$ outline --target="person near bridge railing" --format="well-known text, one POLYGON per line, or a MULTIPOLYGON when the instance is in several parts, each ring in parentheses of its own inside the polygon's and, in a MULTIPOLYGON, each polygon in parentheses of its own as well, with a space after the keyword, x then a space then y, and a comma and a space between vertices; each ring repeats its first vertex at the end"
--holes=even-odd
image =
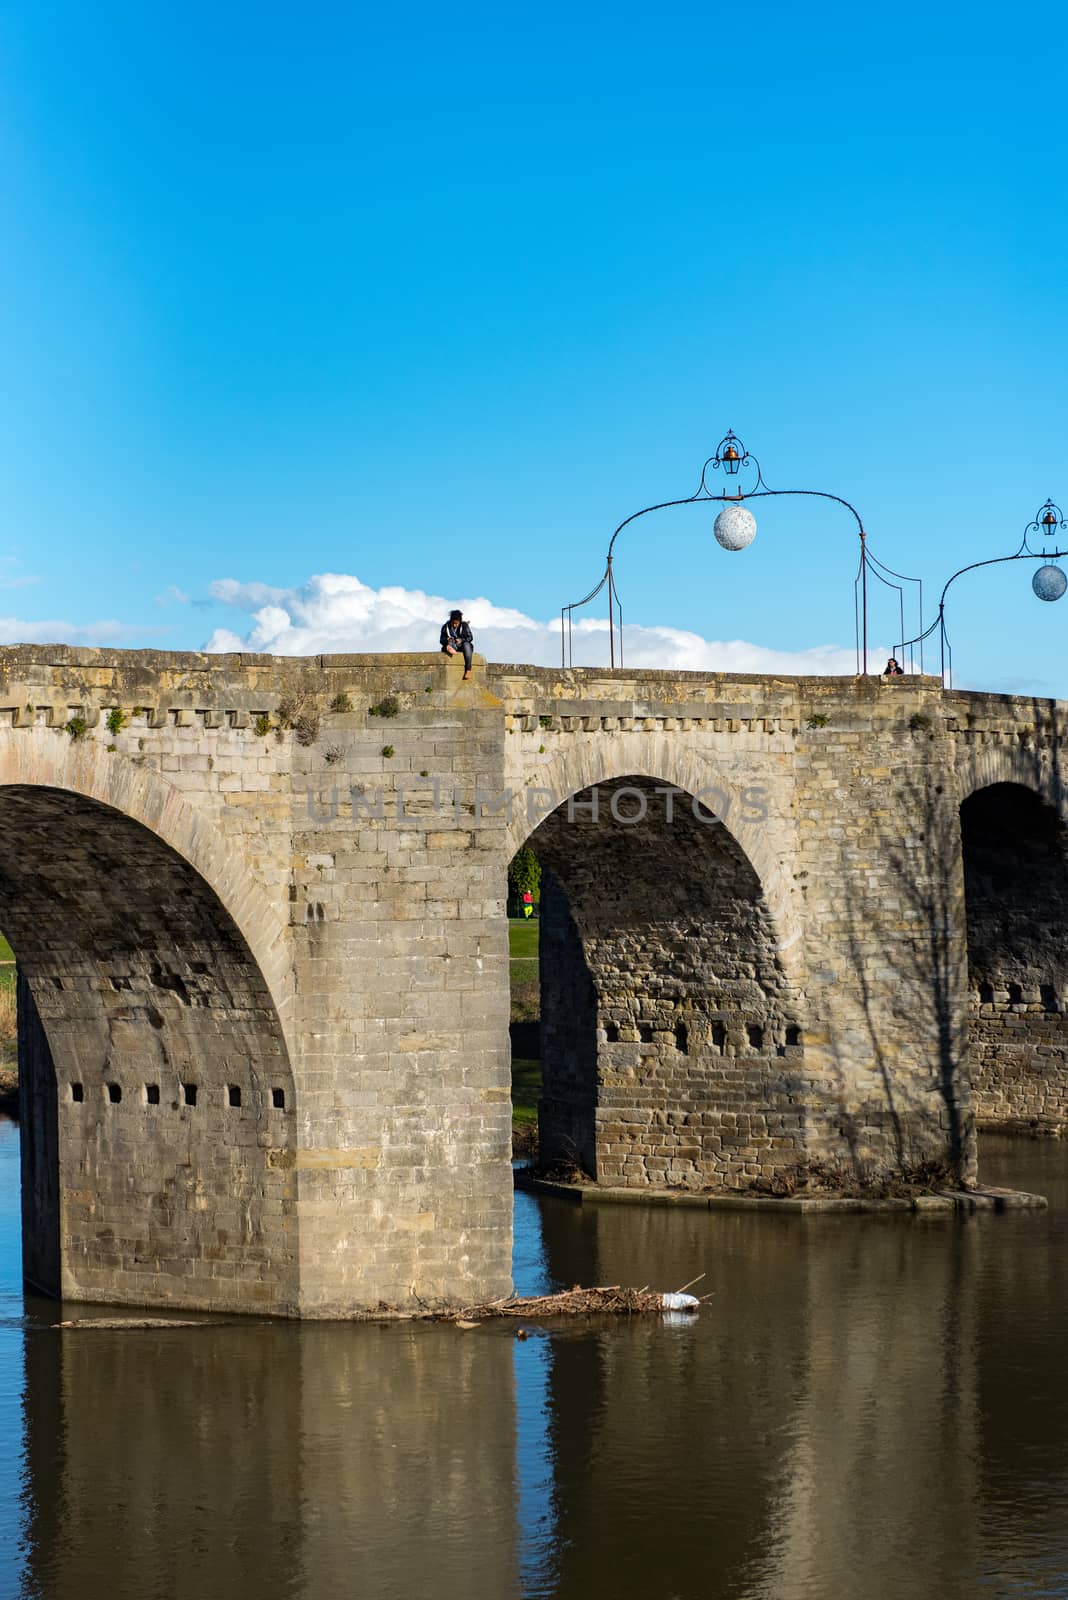
POLYGON ((440 641, 442 653, 452 656, 461 652, 465 663, 464 680, 470 679, 472 674, 473 636, 470 624, 463 619, 462 612, 455 608, 450 614, 448 621, 441 628, 440 641))

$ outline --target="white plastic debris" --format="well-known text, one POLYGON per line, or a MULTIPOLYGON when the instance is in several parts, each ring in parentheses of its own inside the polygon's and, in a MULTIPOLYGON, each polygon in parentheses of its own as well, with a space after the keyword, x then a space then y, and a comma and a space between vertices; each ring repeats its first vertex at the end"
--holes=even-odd
POLYGON ((666 1292, 661 1295, 661 1304, 665 1311, 691 1312, 698 1311, 700 1302, 697 1297, 688 1294, 676 1292, 666 1292))

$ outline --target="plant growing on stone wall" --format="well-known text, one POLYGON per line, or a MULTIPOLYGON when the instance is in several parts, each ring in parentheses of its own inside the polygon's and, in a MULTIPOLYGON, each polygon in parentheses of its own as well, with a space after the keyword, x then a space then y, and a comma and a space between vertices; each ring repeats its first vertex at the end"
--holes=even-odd
POLYGON ((109 753, 113 753, 117 751, 117 745, 114 743, 108 743, 106 746, 106 751, 109 753))
POLYGON ((306 746, 313 743, 318 734, 320 719, 318 712, 306 693, 296 696, 285 696, 278 702, 277 713, 280 730, 293 730, 298 743, 306 746))
POLYGON ((382 746, 381 753, 384 758, 389 758, 393 756, 395 752, 394 747, 390 744, 382 746))
POLYGON ((819 729, 827 726, 829 719, 827 715, 822 713, 814 713, 807 718, 806 725, 809 729, 819 729))
POLYGON ((77 714, 69 719, 65 726, 65 731, 74 742, 81 740, 87 735, 88 725, 84 716, 77 714))
POLYGON ((348 713, 352 711, 353 707, 351 699, 349 695, 346 691, 342 691, 334 696, 330 704, 330 710, 335 713, 342 714, 348 713))
POLYGON ((539 716, 540 726, 544 729, 552 728, 553 724, 553 716, 543 714, 539 716))
POLYGON ((342 749, 339 745, 333 744, 326 747, 324 754, 324 759, 327 765, 335 765, 341 760, 343 753, 342 749))
POLYGON ((109 713, 106 719, 106 725, 109 731, 112 735, 116 735, 120 732, 126 721, 125 715, 120 707, 115 707, 109 713))
POLYGON ((395 717, 401 709, 398 697, 391 693, 384 696, 379 702, 369 707, 369 715, 387 718, 395 717))
POLYGON ((253 725, 255 734, 259 737, 266 737, 271 728, 270 718, 268 714, 262 713, 256 717, 253 725))

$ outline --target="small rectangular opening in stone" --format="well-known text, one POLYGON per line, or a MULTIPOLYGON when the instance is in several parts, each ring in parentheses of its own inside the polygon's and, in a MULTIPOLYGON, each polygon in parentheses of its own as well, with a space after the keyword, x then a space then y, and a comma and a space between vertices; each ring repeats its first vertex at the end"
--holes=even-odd
POLYGON ((981 983, 979 987, 979 1001, 981 1005, 989 1005, 994 1003, 994 995, 993 986, 988 983, 981 983))
POLYGON ((185 1083, 183 1087, 184 1101, 187 1106, 195 1107, 197 1103, 197 1098, 198 1086, 193 1083, 185 1083))
POLYGON ((84 1091, 82 1083, 78 1082, 72 1082, 70 1086, 70 1097, 72 1102, 79 1103, 83 1102, 84 1098, 84 1091))
POLYGON ((242 1102, 242 1093, 240 1085, 228 1085, 228 1103, 230 1107, 240 1107, 242 1102))
POLYGON ((786 1029, 785 1040, 787 1047, 799 1047, 801 1044, 801 1030, 799 1026, 795 1025, 788 1025, 786 1029))
POLYGON ((285 1091, 281 1088, 272 1088, 272 1106, 276 1109, 285 1109, 285 1091))
POLYGON ((647 1023, 639 1023, 638 1027, 639 1041, 645 1043, 652 1043, 653 1031, 651 1025, 647 1023))
POLYGON ((759 1050, 763 1047, 764 1037, 764 1030, 761 1024, 749 1024, 747 1027, 747 1035, 749 1044, 751 1048, 759 1050))
POLYGON ((682 1053, 688 1053, 688 1030, 685 1024, 677 1024, 674 1031, 676 1049, 682 1053))
POLYGON ((1059 1009, 1055 987, 1050 984, 1042 984, 1040 988, 1040 995, 1043 1008, 1047 1013, 1056 1013, 1059 1009))
POLYGON ((712 1023, 711 1036, 711 1041, 714 1048, 721 1051, 725 1048, 727 1040, 727 1031, 725 1026, 722 1022, 716 1021, 712 1023))
POLYGON ((1023 994, 1021 985, 1011 982, 1008 986, 1008 991, 1009 1003, 1012 1005, 1018 1005, 1023 1003, 1023 994))
POLYGON ((606 1041, 610 1043, 618 1042, 619 1036, 619 1030, 617 1025, 613 1023, 607 1023, 605 1029, 606 1041))
POLYGON ((112 1082, 107 1084, 107 1093, 109 1102, 113 1104, 121 1103, 122 1095, 121 1087, 118 1083, 112 1082))
POLYGON ((145 1093, 146 1103, 150 1105, 156 1105, 160 1104, 160 1088, 158 1084, 145 1084, 145 1093))

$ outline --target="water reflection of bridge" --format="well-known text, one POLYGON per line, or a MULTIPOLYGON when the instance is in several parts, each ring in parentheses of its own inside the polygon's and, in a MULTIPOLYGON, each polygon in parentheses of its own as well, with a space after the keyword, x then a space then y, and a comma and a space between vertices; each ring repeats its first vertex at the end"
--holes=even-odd
MULTIPOLYGON (((1056 1528, 1042 1526, 1043 1499, 1068 1439, 1068 1407, 1048 1375, 1058 1371, 1068 1279, 1060 1210, 1048 1218, 980 1217, 969 1222, 731 1216, 544 1204, 546 1266, 555 1282, 682 1282, 704 1267, 714 1300, 695 1328, 622 1320, 515 1343, 508 1328, 464 1334, 447 1327, 251 1325, 167 1334, 33 1334, 27 1338, 27 1500, 31 1592, 66 1597, 323 1595, 556 1596, 851 1596, 973 1598, 982 1575, 1047 1547, 1047 1576, 1060 1571, 1056 1528)), ((1057 1193, 1064 1159, 1051 1149, 1028 1179, 1057 1193)))

